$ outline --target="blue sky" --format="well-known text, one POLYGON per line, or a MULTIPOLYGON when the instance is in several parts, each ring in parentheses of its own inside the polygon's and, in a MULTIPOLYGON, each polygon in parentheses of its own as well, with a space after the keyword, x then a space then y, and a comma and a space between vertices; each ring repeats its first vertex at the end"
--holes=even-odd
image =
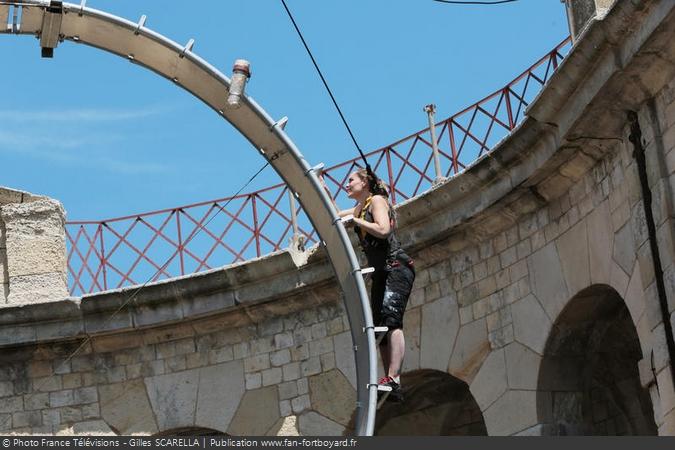
MULTIPOLYGON (((209 109, 172 83, 111 54, 66 41, 56 49, 54 59, 41 59, 36 39, 26 36, 0 35, 2 101, 0 107, 0 185, 47 195, 63 201, 69 220, 95 220, 165 208, 231 195, 264 163, 261 158, 237 132, 209 109)), ((439 121, 502 86, 561 41, 568 33, 564 7, 559 0, 527 0, 496 6, 454 6, 426 0, 331 0, 313 1, 287 0, 364 151, 378 148, 427 126, 422 106, 435 102, 439 121)), ((194 51, 229 76, 232 63, 237 57, 251 60, 253 76, 246 90, 274 118, 290 117, 286 130, 311 164, 322 162, 330 165, 358 155, 278 0, 176 2, 163 0, 90 0, 86 5, 136 21, 144 14, 148 16, 146 26, 181 44, 195 38, 194 51)), ((272 170, 268 168, 249 190, 279 182, 272 170)))

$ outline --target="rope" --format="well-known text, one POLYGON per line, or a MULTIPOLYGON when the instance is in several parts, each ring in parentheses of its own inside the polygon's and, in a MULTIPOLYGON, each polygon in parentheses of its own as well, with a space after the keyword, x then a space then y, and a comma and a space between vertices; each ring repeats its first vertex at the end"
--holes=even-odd
POLYGON ((317 72, 336 109, 354 144, 364 162, 367 171, 370 176, 371 174, 374 180, 376 178, 369 164, 351 129, 334 96, 309 47, 302 33, 285 1, 286 0, 280 0, 299 37, 317 72))

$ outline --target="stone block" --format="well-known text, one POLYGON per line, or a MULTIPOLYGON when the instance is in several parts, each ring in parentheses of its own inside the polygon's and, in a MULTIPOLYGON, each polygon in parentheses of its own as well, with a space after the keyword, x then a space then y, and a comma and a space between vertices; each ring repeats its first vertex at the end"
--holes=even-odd
POLYGON ((267 369, 270 367, 270 360, 268 354, 261 354, 249 357, 244 360, 244 364, 245 372, 255 372, 267 369))
POLYGON ((508 344, 514 341, 514 335, 513 326, 509 324, 496 330, 492 331, 488 333, 488 338, 490 345, 492 349, 497 349, 503 347, 508 344))
POLYGON ((66 285, 67 279, 64 273, 50 273, 9 277, 9 293, 7 296, 7 304, 21 305, 35 303, 40 303, 63 299, 67 297, 68 293, 66 285))
POLYGON ((404 318, 404 327, 403 327, 405 339, 405 357, 403 363, 402 372, 406 372, 419 369, 420 365, 421 333, 421 328, 422 308, 414 308, 416 309, 406 310, 404 318))
POLYGON ((262 385, 262 377, 261 372, 256 372, 252 373, 245 373, 245 386, 246 390, 251 390, 260 388, 262 385))
POLYGON ((486 323, 484 319, 479 319, 460 327, 455 343, 448 370, 450 374, 468 383, 470 383, 473 378, 480 367, 483 361, 490 351, 490 345, 488 340, 486 323))
POLYGON ((297 345, 290 349, 292 361, 301 361, 309 358, 309 346, 308 342, 303 344, 297 345))
POLYGON ((159 431, 155 422, 153 412, 150 405, 143 380, 134 380, 123 383, 98 386, 101 409, 101 417, 122 435, 128 435, 140 433, 147 434, 153 434, 159 431))
POLYGON ((301 435, 308 436, 342 436, 345 432, 345 427, 313 411, 309 411, 299 416, 298 421, 298 429, 301 435))
POLYGON ((320 359, 317 355, 317 357, 312 357, 307 360, 301 362, 301 373, 303 377, 305 377, 317 374, 321 372, 321 366, 320 359))
POLYGON ((198 368, 181 372, 150 377, 145 379, 149 399, 154 413, 157 419, 157 425, 160 431, 195 425, 195 405, 197 400, 199 373, 198 368))
POLYGON ((491 352, 486 358, 472 382, 470 386, 471 393, 483 412, 507 390, 507 378, 505 358, 503 349, 499 349, 491 352))
POLYGON ((630 223, 627 223, 616 233, 614 241, 613 259, 627 274, 631 274, 632 272, 636 257, 636 250, 633 239, 633 232, 632 234, 630 223))
POLYGON ((630 313, 633 323, 637 323, 645 309, 645 301, 644 290, 640 274, 639 267, 635 265, 626 290, 625 292, 624 301, 630 313))
POLYGON ((282 417, 286 417, 292 415, 292 408, 290 400, 282 400, 279 405, 280 409, 280 413, 282 417))
POLYGON ((548 336, 552 325, 550 320, 543 308, 534 295, 528 295, 528 296, 512 304, 511 311, 513 320, 514 336, 517 341, 528 347, 538 354, 543 354, 548 336))
POLYGON ((447 369, 449 360, 459 327, 459 316, 457 303, 452 297, 446 297, 425 305, 422 309, 422 319, 420 345, 420 367, 444 371, 447 369))
POLYGON ((540 250, 532 254, 528 259, 528 270, 532 283, 532 288, 535 295, 539 299, 546 310, 548 316, 553 318, 557 317, 567 303, 570 297, 568 289, 562 274, 563 274, 562 267, 556 246, 552 243, 550 243, 540 250))
POLYGON ((300 362, 292 362, 287 364, 282 367, 283 381, 287 381, 299 379, 300 375, 300 362))
POLYGON ((505 355, 507 375, 508 387, 515 390, 536 390, 538 382, 539 370, 541 363, 541 356, 519 343, 515 342, 505 346, 505 355))
POLYGON ((285 365, 291 361, 291 355, 289 349, 284 349, 279 351, 271 353, 270 356, 270 361, 273 367, 277 367, 285 365))
POLYGON ((624 270, 620 268, 614 261, 611 265, 610 274, 610 285, 620 294, 622 298, 625 298, 626 291, 629 281, 629 277, 624 270))
MULTIPOLYGON (((244 394, 245 388, 243 364, 240 360, 199 369, 199 384, 195 414, 195 426, 213 429, 226 432, 244 394)), ((260 412, 261 416, 265 414, 260 412)))
POLYGON ((333 341, 331 336, 320 338, 309 342, 310 357, 318 356, 323 354, 328 353, 333 351, 333 341))
POLYGON ((329 353, 327 353, 320 355, 320 356, 322 371, 326 372, 327 371, 334 369, 336 366, 334 351, 329 353))
POLYGON ((274 335, 274 340, 276 350, 286 348, 293 346, 293 334, 289 332, 285 332, 274 335))
POLYGON ((590 285, 590 275, 588 243, 586 229, 586 222, 582 221, 560 236, 556 241, 556 246, 563 271, 565 281, 570 293, 573 295, 590 285))
POLYGON ((333 337, 334 341, 334 345, 336 362, 337 367, 350 382, 353 388, 356 389, 356 372, 353 346, 350 332, 344 332, 333 337))
POLYGON ((473 321, 473 312, 472 314, 473 309, 472 306, 469 306, 460 308, 459 309, 460 325, 463 325, 472 321, 473 321))
POLYGON ((40 411, 30 411, 26 412, 17 412, 12 415, 12 428, 31 427, 38 427, 42 426, 42 415, 40 411))
POLYGON ((263 435, 277 422, 280 417, 278 391, 277 387, 270 386, 245 393, 227 430, 228 435, 243 436, 259 436, 263 435))
POLYGON ((275 367, 262 371, 262 385, 267 386, 280 383, 282 380, 282 371, 280 367, 275 367))
POLYGON ((8 397, 0 398, 0 413, 12 413, 24 410, 23 401, 23 396, 14 396, 12 397, 8 397))
POLYGON ((591 283, 602 283, 606 284, 609 282, 610 268, 610 264, 613 246, 613 238, 614 236, 609 208, 608 201, 604 201, 593 210, 586 219, 588 239, 590 262, 591 283))
POLYGON ((292 411, 296 414, 300 413, 305 410, 311 407, 309 395, 305 394, 291 400, 292 411))
POLYGON ((308 379, 306 378, 302 378, 297 380, 298 389, 298 393, 301 395, 307 394, 309 391, 309 386, 308 379))
POLYGON ((483 415, 489 436, 506 436, 516 434, 537 424, 538 423, 537 412, 537 391, 525 391, 509 390, 489 407, 487 410, 483 411, 483 415))
POLYGON ((269 353, 275 349, 274 338, 271 336, 263 338, 257 339, 252 340, 249 344, 250 344, 250 350, 253 355, 264 353, 269 353))
POLYGON ((489 302, 488 298, 483 298, 473 303, 472 308, 473 318, 477 319, 485 317, 488 313, 488 308, 489 302))
POLYGON ((331 371, 318 375, 309 378, 309 393, 312 406, 315 411, 332 420, 345 426, 348 426, 354 412, 356 399, 356 392, 342 373, 336 369, 331 371))
POLYGON ((279 398, 282 400, 287 400, 295 397, 298 395, 297 384, 294 380, 289 382, 282 383, 278 385, 279 393, 279 398))

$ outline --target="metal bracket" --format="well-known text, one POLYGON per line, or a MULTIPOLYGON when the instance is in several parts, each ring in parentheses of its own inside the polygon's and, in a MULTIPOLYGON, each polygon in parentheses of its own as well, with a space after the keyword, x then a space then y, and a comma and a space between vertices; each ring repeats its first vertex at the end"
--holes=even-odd
POLYGON ((271 129, 278 128, 282 130, 284 130, 289 120, 287 116, 285 116, 283 117, 274 123, 271 129))
POLYGON ((141 28, 143 28, 147 19, 147 17, 146 15, 142 15, 140 19, 134 32, 135 35, 139 35, 140 33, 141 28))
POLYGON ((183 48, 179 55, 179 58, 184 58, 185 55, 187 51, 191 52, 193 48, 195 41, 195 40, 191 38, 188 42, 183 48))
POLYGON ((54 50, 58 45, 60 38, 60 34, 63 15, 63 6, 61 1, 52 0, 46 8, 43 16, 42 27, 40 33, 40 38, 41 56, 44 58, 52 58, 54 50))
POLYGON ((307 170, 305 173, 307 175, 311 172, 321 172, 324 168, 325 167, 324 163, 320 163, 316 165, 307 170))

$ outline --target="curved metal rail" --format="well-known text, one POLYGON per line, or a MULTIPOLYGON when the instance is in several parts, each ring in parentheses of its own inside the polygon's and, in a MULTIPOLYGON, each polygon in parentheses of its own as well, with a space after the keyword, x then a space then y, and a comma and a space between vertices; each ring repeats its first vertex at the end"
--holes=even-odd
MULTIPOLYGON (((70 290, 73 296, 138 284, 156 272, 153 281, 184 275, 243 261, 285 249, 290 238, 293 243, 315 244, 318 239, 302 209, 288 199, 289 193, 287 184, 281 183, 254 192, 156 211, 97 221, 69 221, 66 227, 69 247, 68 262, 70 290), (168 254, 172 256, 168 265, 163 258, 168 254), (200 239, 190 239, 198 233, 200 239), (211 221, 217 211, 220 215, 211 221)), ((428 127, 367 154, 373 168, 389 185, 392 200, 395 204, 416 196, 433 185, 435 175, 432 160, 433 141, 435 137, 444 176, 455 176, 483 154, 491 150, 522 121, 527 107, 558 66, 570 44, 568 37, 503 87, 468 107, 435 124, 438 134, 434 137, 428 127)), ((340 202, 348 202, 343 187, 347 177, 361 161, 359 157, 325 168, 325 179, 333 197, 340 202)))
POLYGON ((356 360, 357 394, 356 431, 358 435, 373 435, 377 389, 377 372, 374 331, 370 309, 361 270, 345 229, 337 215, 328 194, 321 186, 316 171, 304 159, 292 141, 269 115, 248 96, 242 98, 241 107, 236 109, 228 108, 227 100, 231 81, 216 69, 191 51, 192 43, 182 46, 145 27, 145 17, 134 23, 110 14, 86 7, 84 0, 80 5, 49 1, 30 0, 26 1, 5 1, 0 3, 0 24, 8 22, 6 33, 38 35, 43 56, 51 56, 58 43, 65 40, 86 44, 118 55, 157 73, 180 86, 208 105, 238 130, 267 159, 297 198, 324 243, 338 282, 344 294, 344 300, 350 324, 356 360))

